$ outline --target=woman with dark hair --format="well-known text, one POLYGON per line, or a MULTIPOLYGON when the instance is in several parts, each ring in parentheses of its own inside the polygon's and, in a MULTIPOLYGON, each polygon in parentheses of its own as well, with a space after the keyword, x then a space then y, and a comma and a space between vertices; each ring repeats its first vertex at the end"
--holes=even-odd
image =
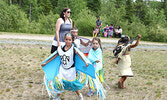
POLYGON ((60 19, 59 17, 56 23, 56 33, 54 37, 54 39, 52 43, 51 53, 52 53, 57 50, 58 46, 65 44, 64 37, 66 33, 70 32, 70 30, 72 27, 72 20, 70 18, 71 10, 68 8, 64 8, 60 14, 60 19))
POLYGON ((121 38, 122 32, 122 30, 120 26, 118 25, 116 29, 115 28, 114 37, 115 37, 119 36, 117 37, 121 38))

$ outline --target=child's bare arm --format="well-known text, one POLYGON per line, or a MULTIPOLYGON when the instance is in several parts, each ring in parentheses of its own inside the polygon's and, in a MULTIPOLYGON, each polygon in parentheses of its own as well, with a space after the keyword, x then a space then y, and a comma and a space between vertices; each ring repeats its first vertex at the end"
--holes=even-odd
POLYGON ((130 48, 133 48, 139 45, 139 43, 141 36, 142 35, 138 34, 138 38, 135 44, 131 45, 130 48))
POLYGON ((57 57, 58 53, 56 54, 51 58, 47 61, 40 66, 44 66, 55 58, 57 57))
POLYGON ((90 42, 90 40, 86 43, 84 42, 80 39, 81 44, 85 46, 88 46, 90 42))

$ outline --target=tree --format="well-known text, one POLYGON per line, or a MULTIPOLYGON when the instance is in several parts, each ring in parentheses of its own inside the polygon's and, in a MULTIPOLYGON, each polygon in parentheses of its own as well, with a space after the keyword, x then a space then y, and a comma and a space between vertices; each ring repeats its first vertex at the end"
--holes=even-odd
POLYGON ((125 0, 116 0, 115 4, 116 2, 115 6, 116 8, 120 8, 121 6, 125 5, 125 0))
POLYGON ((87 6, 89 9, 90 10, 93 12, 95 12, 98 17, 98 11, 102 10, 101 9, 101 0, 86 0, 87 4, 87 6))
POLYGON ((56 8, 58 1, 59 0, 50 0, 51 3, 54 10, 56 8))
POLYGON ((20 32, 24 32, 22 31, 26 32, 26 28, 28 25, 28 20, 27 20, 25 12, 24 12, 21 10, 20 9, 18 6, 12 5, 9 6, 7 5, 2 1, 0 1, 0 8, 1 6, 0 13, 0 30, 3 31, 7 31, 20 32))
POLYGON ((136 0, 135 5, 135 15, 140 18, 140 20, 144 22, 144 19, 147 9, 145 2, 142 1, 144 0, 136 0))
POLYGON ((50 11, 54 10, 53 9, 52 5, 50 1, 51 0, 39 0, 39 6, 42 7, 42 12, 46 15, 48 15, 50 11))
POLYGON ((93 14, 89 9, 82 9, 81 11, 77 16, 78 19, 76 21, 76 26, 79 30, 79 34, 82 35, 92 36, 92 30, 94 26, 95 28, 96 17, 94 16, 94 12, 93 14))
POLYGON ((59 14, 60 14, 63 9, 64 8, 68 8, 69 7, 68 2, 70 0, 58 0, 56 9, 56 13, 59 14))
POLYGON ((164 11, 166 18, 167 21, 167 0, 164 0, 163 5, 164 11))
POLYGON ((126 3, 126 9, 125 7, 126 11, 126 15, 125 17, 131 24, 132 20, 131 22, 131 18, 134 14, 133 5, 133 0, 127 0, 126 3))
POLYGON ((70 8, 72 12, 71 16, 73 19, 73 20, 77 19, 77 15, 81 12, 82 9, 86 9, 86 2, 83 0, 70 0, 69 4, 69 8, 70 8))
POLYGON ((78 14, 79 14, 81 10, 86 8, 86 2, 83 0, 58 0, 58 3, 56 8, 57 14, 61 14, 59 13, 61 12, 63 8, 70 8, 72 13, 71 12, 71 17, 75 19, 76 19, 78 14))

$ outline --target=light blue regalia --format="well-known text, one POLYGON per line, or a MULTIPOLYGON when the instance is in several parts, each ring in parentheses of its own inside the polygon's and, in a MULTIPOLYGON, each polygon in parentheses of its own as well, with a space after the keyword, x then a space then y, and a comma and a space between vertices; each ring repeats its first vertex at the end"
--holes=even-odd
POLYGON ((54 97, 59 93, 63 92, 63 89, 68 90, 74 91, 82 89, 85 84, 87 79, 87 75, 92 78, 95 78, 95 70, 93 66, 90 61, 86 58, 82 52, 80 52, 78 48, 74 47, 74 48, 77 53, 75 53, 75 67, 77 74, 76 79, 74 80, 69 81, 59 77, 59 72, 61 68, 60 69, 61 63, 61 59, 57 51, 56 51, 52 54, 44 61, 41 63, 43 64, 47 62, 50 59, 54 57, 55 57, 54 59, 49 62, 44 66, 42 67, 44 71, 45 75, 44 80, 44 82, 46 86, 47 91, 49 95, 49 97, 54 97), (86 66, 86 63, 89 64, 87 68, 86 66), (70 85, 73 84, 75 85, 70 85), (77 87, 72 87, 75 86, 77 87), (86 74, 83 74, 84 73, 86 74))
MULTIPOLYGON (((100 47, 98 48, 96 49, 98 50, 93 50, 93 48, 91 48, 88 55, 88 59, 90 60, 93 65, 95 69, 95 75, 97 80, 98 78, 98 81, 102 84, 104 83, 104 81, 103 69, 102 65, 103 67, 102 51, 100 47), (99 62, 97 63, 96 61, 98 60, 99 62)), ((105 97, 106 90, 104 89, 102 85, 101 86, 102 87, 98 87, 98 84, 96 84, 96 80, 95 80, 91 77, 88 76, 89 87, 94 91, 97 91, 97 93, 99 93, 101 97, 104 99, 105 97), (98 91, 99 90, 99 92, 98 91)))

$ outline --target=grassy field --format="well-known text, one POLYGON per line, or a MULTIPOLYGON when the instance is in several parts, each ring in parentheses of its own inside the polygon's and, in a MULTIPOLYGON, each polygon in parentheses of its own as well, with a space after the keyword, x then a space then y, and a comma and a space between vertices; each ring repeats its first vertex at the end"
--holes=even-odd
MULTIPOLYGON (((104 48, 103 52, 105 81, 109 85, 110 89, 107 93, 107 97, 106 100, 167 100, 167 50, 159 50, 139 49, 135 49, 131 51, 132 65, 132 69, 134 74, 134 78, 128 78, 125 83, 126 89, 118 89, 117 86, 119 72, 116 64, 114 64, 115 60, 112 53, 111 49, 107 48, 104 48)), ((0 100, 48 100, 48 95, 43 84, 43 78, 44 74, 42 69, 40 65, 43 60, 49 56, 50 52, 50 47, 43 45, 35 45, 13 44, 0 44, 0 100)), ((61 100, 77 100, 77 95, 72 92, 65 91, 61 96, 61 100)), ((86 94, 88 92, 88 88, 86 86, 82 91, 85 100, 95 100, 98 98, 94 96, 92 97, 87 97, 86 94)))

